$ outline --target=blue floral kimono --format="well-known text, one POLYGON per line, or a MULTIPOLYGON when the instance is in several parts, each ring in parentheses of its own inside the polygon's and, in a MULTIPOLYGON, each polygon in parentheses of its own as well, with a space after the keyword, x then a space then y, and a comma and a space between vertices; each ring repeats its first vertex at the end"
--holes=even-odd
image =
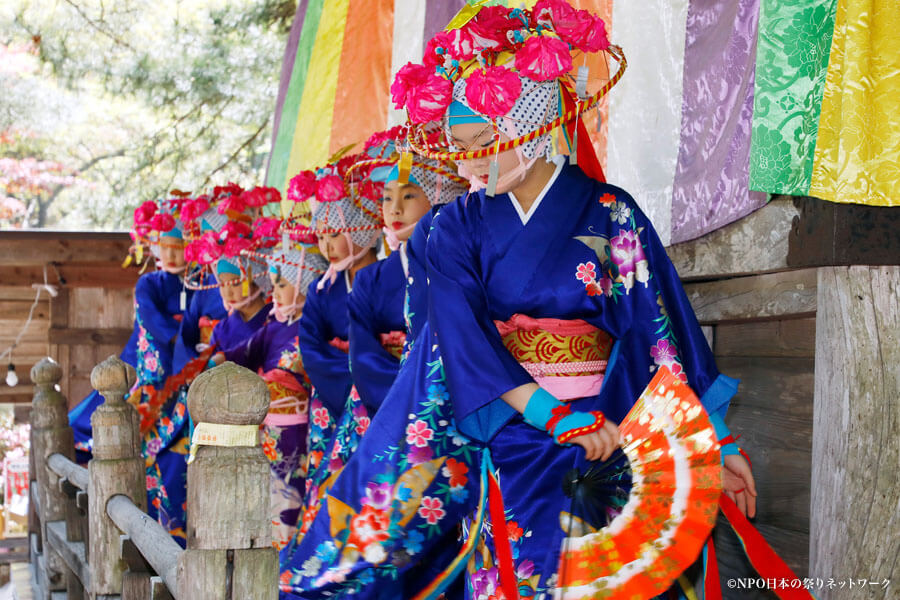
POLYGON ((336 425, 341 416, 352 386, 348 354, 349 323, 347 306, 349 293, 346 272, 339 274, 333 283, 326 283, 322 290, 317 289, 318 281, 312 282, 308 289, 299 325, 299 348, 304 369, 312 385, 309 408, 308 462, 306 488, 304 496, 304 508, 306 512, 318 501, 318 490, 310 483, 317 478, 317 471, 329 468, 326 452, 331 445, 336 425))
POLYGON ((403 314, 406 284, 400 252, 394 252, 388 257, 358 271, 348 298, 349 338, 349 357, 353 386, 339 417, 330 443, 325 452, 325 458, 309 477, 311 489, 317 489, 320 495, 323 491, 323 485, 338 472, 356 450, 362 437, 396 377, 406 337, 406 328, 403 314))
POLYGON ((271 398, 269 412, 264 422, 261 433, 263 449, 270 462, 270 492, 273 529, 273 545, 279 550, 285 546, 294 534, 302 509, 307 463, 306 448, 308 432, 310 384, 300 359, 298 335, 299 327, 298 321, 280 322, 271 316, 248 340, 224 350, 225 358, 260 373, 267 384, 271 398))
MULTIPOLYGON (((183 316, 174 350, 173 361, 173 371, 178 374, 188 362, 198 357, 199 353, 196 347, 199 343, 209 343, 209 335, 204 335, 208 323, 214 324, 227 316, 227 312, 224 307, 219 289, 215 288, 197 290, 193 294, 183 316)), ((215 279, 212 275, 208 275, 203 283, 207 285, 215 283, 215 279)))
POLYGON ((234 345, 250 336, 262 326, 271 307, 267 305, 246 322, 237 310, 219 321, 213 330, 210 342, 211 350, 185 364, 182 372, 170 377, 163 388, 166 398, 156 419, 144 433, 142 443, 147 475, 148 513, 159 521, 179 543, 185 544, 186 539, 185 525, 186 477, 190 438, 190 421, 186 405, 188 387, 193 378, 206 368, 205 360, 216 346, 234 345))
POLYGON ((525 423, 499 396, 534 379, 514 343, 545 332, 533 330, 516 338, 517 323, 558 323, 590 328, 599 342, 586 350, 602 349, 602 371, 592 374, 597 390, 568 402, 575 411, 602 410, 614 423, 622 420, 661 364, 687 379, 710 413, 724 411, 737 386, 719 373, 676 273, 651 225, 626 191, 588 178, 575 166, 561 165, 527 215, 509 195, 485 197, 483 192, 445 207, 434 219, 425 259, 428 288, 428 319, 383 406, 392 408, 378 412, 358 450, 332 488, 308 534, 320 541, 314 552, 283 552, 281 590, 313 599, 337 592, 372 597, 399 579, 407 597, 423 590, 430 599, 464 571, 467 598, 488 598, 500 592, 493 531, 508 539, 521 597, 537 597, 554 589, 564 531, 560 522, 570 512, 592 526, 603 526, 577 510, 562 489, 563 476, 573 467, 583 472, 589 464, 579 446, 558 446, 550 436, 525 423), (484 525, 485 479, 490 472, 497 479, 505 510, 505 524, 484 525), (455 559, 446 546, 463 520, 462 551, 455 559))

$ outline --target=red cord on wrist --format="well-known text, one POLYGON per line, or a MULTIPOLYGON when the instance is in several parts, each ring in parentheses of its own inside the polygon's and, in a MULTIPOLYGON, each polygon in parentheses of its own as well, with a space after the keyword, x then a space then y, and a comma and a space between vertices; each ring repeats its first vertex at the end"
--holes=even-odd
POLYGON ((562 418, 571 414, 572 412, 571 408, 568 404, 564 404, 551 410, 553 416, 548 421, 545 426, 545 430, 552 435, 555 427, 562 418))

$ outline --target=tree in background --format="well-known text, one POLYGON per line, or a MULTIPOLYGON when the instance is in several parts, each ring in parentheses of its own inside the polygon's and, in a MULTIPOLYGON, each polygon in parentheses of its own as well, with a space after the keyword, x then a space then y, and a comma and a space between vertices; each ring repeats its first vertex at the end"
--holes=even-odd
POLYGON ((0 9, 0 54, 14 54, 14 68, 0 66, 0 133, 0 183, 0 225, 16 220, 4 219, 4 209, 32 227, 90 228, 120 228, 128 226, 133 208, 144 201, 165 195, 170 189, 199 190, 232 180, 247 186, 261 182, 269 141, 283 48, 297 4, 291 0, 4 0, 0 9), (16 183, 14 172, 42 186, 16 183))

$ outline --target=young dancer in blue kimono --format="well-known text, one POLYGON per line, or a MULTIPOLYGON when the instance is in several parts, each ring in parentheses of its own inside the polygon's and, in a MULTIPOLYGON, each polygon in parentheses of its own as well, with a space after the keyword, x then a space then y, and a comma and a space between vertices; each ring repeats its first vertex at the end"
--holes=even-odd
MULTIPOLYGON (((152 247, 158 270, 142 275, 136 285, 134 295, 135 319, 133 331, 119 358, 136 368, 138 376, 136 387, 129 395, 136 407, 140 402, 140 385, 146 385, 150 391, 172 373, 172 359, 175 339, 183 312, 181 305, 182 293, 187 301, 191 299, 192 291, 184 288, 182 276, 185 270, 183 231, 170 214, 174 207, 163 202, 163 210, 146 215, 146 202, 135 214, 135 237, 140 245, 152 237, 152 247), (163 231, 153 228, 151 217, 156 217, 155 227, 172 227, 163 231), (158 218, 164 214, 169 217, 168 221, 158 218)), ((89 460, 92 448, 91 415, 104 399, 95 390, 90 394, 69 413, 69 420, 75 436, 75 445, 80 463, 89 460)))
POLYGON ((274 307, 254 334, 237 344, 225 347, 215 361, 229 360, 260 373, 269 388, 271 398, 270 407, 261 431, 262 445, 271 467, 270 492, 273 532, 273 545, 280 550, 288 541, 295 531, 302 507, 307 462, 306 449, 308 432, 310 384, 301 360, 298 340, 299 322, 305 299, 302 292, 328 269, 325 260, 313 246, 294 248, 292 241, 287 251, 280 249, 268 258, 269 275, 273 288, 274 307))
POLYGON ((360 157, 354 157, 317 171, 314 191, 316 199, 312 213, 312 228, 316 233, 321 254, 330 262, 326 273, 309 287, 300 324, 299 343, 303 364, 313 388, 310 404, 307 483, 304 501, 304 524, 318 507, 319 489, 311 483, 321 480, 320 471, 329 469, 329 458, 325 451, 331 447, 336 425, 340 419, 352 386, 348 356, 349 344, 348 297, 358 271, 376 260, 375 245, 380 236, 381 225, 376 198, 369 197, 380 193, 379 186, 368 188, 367 194, 352 195, 344 181, 345 169, 360 157))
MULTIPOLYGON (((407 273, 404 247, 417 222, 434 206, 445 204, 464 192, 463 181, 455 172, 436 161, 419 158, 413 163, 405 181, 401 183, 395 153, 393 166, 389 163, 370 175, 370 179, 384 182, 381 208, 385 235, 393 252, 386 258, 360 270, 348 299, 350 368, 354 385, 336 427, 332 442, 326 451, 328 461, 310 475, 310 487, 316 489, 319 496, 327 492, 328 482, 333 480, 356 449, 396 377, 407 337, 407 329, 404 315, 407 273)), ((393 139, 386 142, 393 149, 393 139)))
MULTIPOLYGON (((403 368, 384 404, 405 396, 408 411, 392 410, 393 419, 374 418, 369 430, 396 442, 366 449, 373 435, 366 436, 354 458, 368 458, 348 464, 324 501, 329 514, 320 521, 333 535, 301 564, 288 558, 281 589, 308 598, 337 593, 373 597, 402 574, 407 586, 417 565, 435 565, 446 535, 467 513, 464 553, 443 563, 441 576, 418 592, 431 598, 465 568, 466 598, 535 597, 555 592, 566 519, 574 507, 563 488, 563 476, 573 468, 583 473, 595 459, 607 460, 619 442, 616 424, 623 418, 661 365, 687 381, 719 424, 736 385, 718 371, 675 272, 650 223, 625 191, 587 177, 578 166, 550 160, 551 139, 531 133, 556 119, 567 82, 552 69, 566 63, 569 45, 553 60, 530 60, 536 47, 553 55, 559 45, 538 38, 555 29, 555 16, 565 2, 542 2, 532 14, 495 7, 487 19, 470 24, 490 46, 475 51, 492 57, 489 70, 449 63, 466 60, 456 43, 464 34, 447 35, 428 47, 452 84, 452 96, 442 97, 453 145, 465 151, 495 148, 514 139, 513 147, 479 160, 463 153, 457 156, 476 193, 443 209, 434 219, 425 255, 430 315, 406 364, 417 361, 419 371, 403 368), (502 516, 483 526, 484 495, 472 481, 490 475, 497 483, 502 516), (507 27, 517 35, 485 35, 495 26, 507 27), (515 591, 501 584, 505 560, 515 591), (516 52, 496 56, 505 38, 516 52)), ((429 121, 434 98, 418 98, 439 88, 405 84, 402 71, 394 94, 404 99, 413 123, 429 121)), ((732 494, 755 495, 750 468, 738 454, 725 452, 725 469, 734 476, 732 494)), ((591 528, 604 526, 590 514, 574 514, 591 528)), ((577 21, 602 32, 602 25, 590 18, 577 21)))

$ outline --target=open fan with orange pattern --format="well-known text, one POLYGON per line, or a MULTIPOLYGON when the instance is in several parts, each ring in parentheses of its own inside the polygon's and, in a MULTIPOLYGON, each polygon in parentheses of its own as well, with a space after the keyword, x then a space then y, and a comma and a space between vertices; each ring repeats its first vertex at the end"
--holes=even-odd
POLYGON ((690 387, 665 367, 661 367, 632 409, 619 426, 624 454, 630 463, 632 486, 626 502, 619 513, 602 529, 571 534, 564 540, 560 558, 559 579, 554 597, 567 600, 589 598, 641 600, 652 597, 665 591, 698 556, 715 523, 721 489, 721 468, 719 446, 706 412, 690 387))

